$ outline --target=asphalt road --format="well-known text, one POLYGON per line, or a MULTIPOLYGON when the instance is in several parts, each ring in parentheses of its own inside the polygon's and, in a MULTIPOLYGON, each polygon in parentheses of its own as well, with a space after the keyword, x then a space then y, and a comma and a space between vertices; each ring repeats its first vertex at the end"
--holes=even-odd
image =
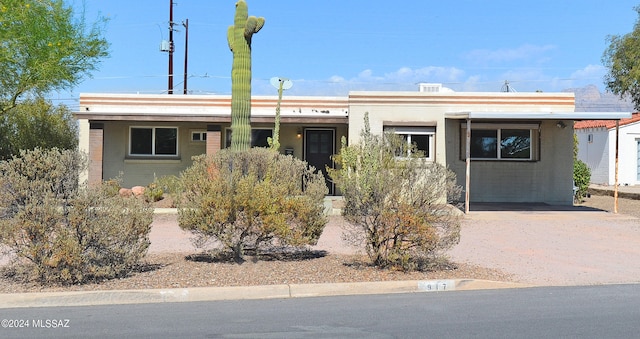
POLYGON ((522 289, 446 292, 360 296, 183 303, 141 304, 86 307, 27 308, 1 310, 2 325, 0 338, 48 337, 55 338, 125 337, 148 338, 170 337, 209 338, 461 338, 469 337, 494 338, 556 338, 560 337, 601 338, 624 338, 637 337, 640 326, 640 284, 628 285, 609 285, 582 287, 546 287, 522 289))

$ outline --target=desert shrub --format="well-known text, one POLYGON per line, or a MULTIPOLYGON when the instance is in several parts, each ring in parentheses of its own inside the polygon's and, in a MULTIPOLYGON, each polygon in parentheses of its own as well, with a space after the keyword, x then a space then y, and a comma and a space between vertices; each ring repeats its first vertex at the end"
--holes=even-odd
POLYGON ((104 180, 102 184, 106 194, 113 196, 118 195, 121 188, 121 178, 115 178, 117 179, 104 180))
POLYGON ((396 157, 396 149, 403 147, 404 140, 391 133, 380 136, 370 134, 368 118, 365 118, 365 128, 362 132, 359 144, 347 146, 344 138, 342 149, 336 160, 341 165, 339 169, 330 171, 332 178, 343 193, 345 205, 342 211, 345 218, 354 228, 347 240, 359 244, 364 243, 367 253, 373 264, 382 267, 398 267, 406 270, 423 267, 439 258, 443 250, 448 249, 459 242, 460 222, 459 214, 448 203, 447 199, 457 200, 460 190, 455 184, 455 174, 439 164, 428 162, 420 158, 419 152, 412 151, 410 157, 396 157))
POLYGON ((245 249, 250 248, 258 252, 277 246, 288 246, 299 247, 316 243, 327 221, 324 212, 323 200, 328 191, 322 173, 317 173, 304 162, 290 156, 286 156, 265 148, 253 148, 246 151, 221 150, 212 156, 202 156, 194 158, 194 165, 181 174, 183 196, 178 205, 180 227, 197 235, 198 243, 204 243, 212 238, 218 241, 228 250, 232 251, 236 261, 242 261, 245 249))
POLYGON ((164 194, 164 193, 163 189, 155 182, 153 182, 146 186, 144 193, 145 200, 148 202, 156 202, 162 199, 164 194))
POLYGON ((168 176, 163 176, 156 179, 154 181, 158 188, 162 189, 166 193, 174 195, 179 195, 184 191, 182 188, 182 182, 178 176, 172 175, 166 175, 168 176))
POLYGON ((20 156, 0 163, 0 242, 19 258, 28 260, 31 277, 45 284, 53 283, 72 284, 111 278, 127 274, 145 254, 149 244, 148 236, 153 212, 149 205, 138 199, 121 197, 113 194, 111 185, 107 184, 92 189, 83 189, 78 186, 78 175, 84 163, 83 158, 77 151, 44 150, 36 148, 32 151, 21 151, 20 156))

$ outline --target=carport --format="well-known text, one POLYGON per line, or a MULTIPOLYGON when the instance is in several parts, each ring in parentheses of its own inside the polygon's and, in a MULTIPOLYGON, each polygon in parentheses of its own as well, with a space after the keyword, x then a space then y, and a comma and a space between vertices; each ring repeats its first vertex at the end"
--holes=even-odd
MULTIPOLYGON (((471 194, 471 162, 480 161, 497 164, 499 160, 513 162, 534 162, 538 160, 533 149, 533 143, 538 142, 538 157, 543 140, 542 125, 549 126, 553 124, 557 128, 557 132, 546 127, 548 134, 560 134, 564 136, 563 143, 553 145, 555 152, 565 156, 561 158, 562 164, 552 164, 557 165, 567 166, 567 161, 571 161, 571 167, 573 162, 573 157, 566 159, 568 154, 573 154, 573 142, 566 142, 567 131, 571 131, 571 138, 573 133, 573 122, 577 120, 616 120, 616 153, 615 158, 616 166, 615 170, 616 174, 614 195, 615 203, 614 210, 617 214, 618 154, 619 119, 632 117, 630 112, 515 112, 501 111, 497 112, 479 111, 445 112, 445 119, 457 120, 461 121, 460 128, 467 134, 462 136, 464 141, 465 179, 465 213, 469 213, 471 194), (485 139, 497 140, 497 145, 496 156, 492 158, 472 155, 472 133, 491 125, 502 126, 503 131, 533 130, 529 136, 529 147, 528 151, 529 157, 525 159, 520 159, 515 157, 500 159, 501 149, 506 139, 500 139, 501 128, 493 128, 497 131, 494 136, 490 136, 485 139), (538 131, 534 138, 533 134, 536 130, 536 123, 538 131)), ((475 140, 485 141, 476 136, 475 140)), ((572 176, 568 181, 567 187, 572 180, 572 176)))

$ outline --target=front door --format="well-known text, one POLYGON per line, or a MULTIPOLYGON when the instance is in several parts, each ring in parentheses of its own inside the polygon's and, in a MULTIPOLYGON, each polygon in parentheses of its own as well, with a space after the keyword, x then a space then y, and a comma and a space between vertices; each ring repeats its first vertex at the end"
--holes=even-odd
POLYGON ((305 129, 305 152, 304 157, 308 164, 321 171, 325 177, 329 191, 329 195, 334 195, 334 185, 329 179, 326 168, 327 166, 333 169, 333 162, 331 158, 335 153, 335 130, 331 129, 305 129))

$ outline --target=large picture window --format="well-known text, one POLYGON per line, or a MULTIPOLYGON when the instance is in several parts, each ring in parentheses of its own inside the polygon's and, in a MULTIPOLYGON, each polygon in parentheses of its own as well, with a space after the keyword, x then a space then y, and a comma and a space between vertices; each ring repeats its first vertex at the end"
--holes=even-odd
MULTIPOLYGON (((472 124, 470 144, 470 155, 472 159, 489 160, 537 160, 537 153, 535 152, 537 143, 536 137, 538 132, 538 124, 472 124)), ((463 125, 461 136, 462 153, 460 157, 464 159, 466 152, 466 124, 463 125)))
POLYGON ((129 154, 132 155, 159 156, 174 156, 178 155, 178 127, 130 127, 130 143, 129 154))
POLYGON ((433 160, 434 150, 434 143, 435 127, 397 127, 384 127, 385 132, 390 132, 400 136, 404 144, 396 150, 396 156, 403 157, 407 157, 411 155, 412 150, 419 151, 424 158, 431 160, 433 160))
MULTIPOLYGON (((260 129, 256 128, 251 130, 251 147, 269 147, 268 142, 268 138, 271 138, 274 132, 270 129, 260 129)), ((225 144, 227 148, 231 146, 231 140, 232 130, 227 128, 226 133, 226 137, 225 144)))

